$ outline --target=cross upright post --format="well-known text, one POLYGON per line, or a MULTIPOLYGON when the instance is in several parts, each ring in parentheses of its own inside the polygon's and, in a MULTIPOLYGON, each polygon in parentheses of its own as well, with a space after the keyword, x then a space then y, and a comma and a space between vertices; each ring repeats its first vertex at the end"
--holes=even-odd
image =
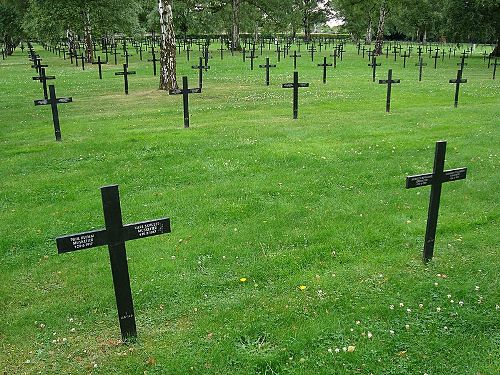
POLYGON ((327 67, 332 66, 334 65, 332 64, 328 64, 326 60, 327 60, 327 57, 324 57, 324 59, 323 64, 319 64, 316 66, 321 67, 323 67, 323 83, 326 84, 327 74, 327 67))
POLYGON ((61 141, 61 131, 59 121, 58 109, 57 105, 59 104, 72 102, 72 97, 64 98, 56 98, 55 85, 49 85, 49 99, 35 100, 34 102, 35 106, 42 105, 46 105, 50 104, 51 106, 56 141, 61 141))
POLYGON ((449 80, 449 84, 450 83, 456 84, 455 97, 454 101, 454 105, 455 109, 458 105, 459 95, 459 90, 460 84, 465 83, 467 83, 467 79, 463 79, 462 76, 462 70, 458 70, 457 72, 457 76, 455 80, 449 80))
POLYGON ((460 180, 466 178, 467 168, 461 168, 444 171, 445 156, 446 150, 446 141, 437 141, 436 145, 433 172, 426 174, 410 176, 406 177, 406 187, 407 189, 431 185, 431 189, 424 245, 423 254, 424 263, 430 261, 433 256, 440 200, 442 184, 446 182, 460 180))
POLYGON ((183 76, 183 86, 182 90, 177 89, 169 90, 169 94, 171 95, 175 95, 182 94, 183 96, 183 101, 184 123, 184 128, 189 128, 189 99, 188 95, 192 93, 201 93, 202 89, 201 88, 197 88, 189 89, 188 86, 188 81, 187 76, 183 76))
POLYGON ((266 70, 266 85, 269 86, 270 80, 270 68, 272 67, 276 67, 276 65, 270 65, 269 59, 270 58, 266 57, 266 64, 264 65, 259 65, 259 68, 265 68, 266 70))
POLYGON ((97 230, 59 237, 56 239, 58 254, 107 245, 108 249, 112 274, 114 289, 122 340, 127 341, 136 337, 137 333, 128 266, 125 243, 126 241, 149 237, 171 232, 169 218, 164 218, 131 224, 123 225, 118 185, 110 185, 101 188, 101 193, 105 225, 105 229, 97 230))
POLYGON ((499 65, 497 61, 499 59, 495 58, 495 60, 493 64, 492 64, 494 68, 493 69, 493 80, 495 80, 497 67, 499 65))
POLYGON ((299 83, 298 80, 298 73, 296 70, 294 73, 294 82, 292 83, 288 83, 282 84, 282 88, 293 88, 293 119, 297 119, 298 117, 298 89, 301 87, 309 87, 309 83, 299 83))
POLYGON ((392 79, 392 69, 389 69, 388 73, 388 77, 387 80, 379 80, 379 84, 387 84, 386 106, 386 112, 390 112, 391 96, 392 83, 393 84, 397 84, 401 83, 399 79, 395 80, 392 79))
POLYGON ((403 57, 403 67, 406 68, 406 59, 410 57, 410 54, 405 51, 406 52, 402 55, 399 56, 402 57, 403 57))
POLYGON ((438 52, 436 48, 436 52, 435 54, 432 58, 434 59, 434 69, 437 69, 437 61, 439 58, 438 52))

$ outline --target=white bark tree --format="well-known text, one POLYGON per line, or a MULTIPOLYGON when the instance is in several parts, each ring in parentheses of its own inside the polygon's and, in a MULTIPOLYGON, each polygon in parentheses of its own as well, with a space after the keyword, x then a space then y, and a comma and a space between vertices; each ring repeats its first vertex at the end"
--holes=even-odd
POLYGON ((159 88, 163 90, 177 89, 176 72, 176 45, 175 34, 173 25, 172 6, 172 0, 158 0, 158 7, 160 19, 160 28, 161 32, 160 47, 160 83, 159 88))

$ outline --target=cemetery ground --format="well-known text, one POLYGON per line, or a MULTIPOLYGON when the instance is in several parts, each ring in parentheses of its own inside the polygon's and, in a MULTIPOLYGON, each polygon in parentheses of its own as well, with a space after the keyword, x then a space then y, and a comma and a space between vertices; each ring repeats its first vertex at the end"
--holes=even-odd
MULTIPOLYGON (((114 75, 124 63, 103 65, 103 80, 99 80, 97 66, 86 65, 85 72, 35 44, 60 97, 73 97, 73 102, 59 106, 62 142, 55 142, 49 106, 35 107, 32 100, 44 98, 25 51, 0 62, 1 106, 0 259, 0 369, 6 374, 42 373, 149 374, 492 374, 500 372, 499 199, 499 147, 500 89, 479 53, 467 60, 458 108, 453 107, 455 86, 447 82, 456 77, 458 56, 438 61, 437 70, 429 57, 420 83, 415 50, 403 69, 402 59, 378 57, 377 79, 386 79, 388 68, 401 83, 392 87, 391 113, 385 113, 386 86, 372 82, 370 63, 351 44, 335 69, 329 66, 327 83, 323 85, 320 64, 332 51, 318 53, 313 63, 304 49, 298 62, 299 80, 311 85, 300 89, 298 120, 292 120, 291 91, 280 86, 293 80, 293 60, 287 57, 270 70, 270 86, 265 86, 265 50, 250 71, 250 61, 213 51, 200 94, 190 95, 190 129, 183 129, 182 98, 157 90, 158 78, 153 76, 151 63, 130 57, 129 96, 123 94, 123 78, 114 75), (124 224, 164 216, 171 218, 172 233, 126 244, 138 332, 137 341, 121 344, 107 248, 101 247, 57 255, 55 237, 104 227, 99 187, 118 183, 124 224), (448 140, 445 169, 468 167, 467 179, 443 185, 434 259, 426 264, 421 261, 430 187, 405 190, 405 176, 431 172, 437 140, 448 140)), ((187 74, 190 87, 197 87, 197 50, 188 63, 183 52, 178 59, 178 82, 187 74)), ((271 64, 277 64, 275 52, 267 52, 271 64)))

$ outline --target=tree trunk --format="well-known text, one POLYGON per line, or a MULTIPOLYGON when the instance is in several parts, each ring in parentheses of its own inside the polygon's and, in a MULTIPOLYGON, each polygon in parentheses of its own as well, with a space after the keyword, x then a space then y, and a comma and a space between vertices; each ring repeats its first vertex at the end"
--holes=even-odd
POLYGON ((86 60, 89 64, 93 62, 93 48, 92 33, 92 29, 90 21, 90 15, 88 10, 86 10, 84 15, 85 19, 84 26, 84 39, 86 60))
POLYGON ((231 44, 232 50, 241 50, 240 38, 239 17, 240 0, 232 0, 232 19, 231 40, 231 44))
POLYGON ((425 28, 424 30, 422 41, 422 43, 425 45, 427 42, 427 32, 425 28))
POLYGON ((67 37, 67 42, 68 50, 69 54, 73 54, 76 52, 76 48, 73 34, 70 29, 67 29, 66 33, 67 37))
POLYGON ((310 0, 304 0, 303 24, 304 30, 304 39, 305 41, 309 41, 311 37, 311 28, 309 14, 309 6, 310 0))
POLYGON ((366 33, 365 40, 365 44, 371 44, 372 42, 372 21, 370 17, 366 33))
POLYGON ((498 30, 497 33, 498 37, 497 39, 497 43, 494 49, 491 54, 494 57, 500 57, 500 30, 498 30))
POLYGON ((176 72, 176 47, 175 34, 173 26, 172 7, 172 0, 158 0, 158 6, 160 18, 161 39, 160 44, 160 82, 159 89, 164 90, 177 89, 176 72))
POLYGON ((376 39, 375 46, 373 53, 375 55, 380 55, 382 54, 382 50, 384 38, 384 30, 385 20, 387 13, 387 8, 385 0, 381 5, 380 10, 380 14, 378 27, 377 31, 377 35, 376 39))

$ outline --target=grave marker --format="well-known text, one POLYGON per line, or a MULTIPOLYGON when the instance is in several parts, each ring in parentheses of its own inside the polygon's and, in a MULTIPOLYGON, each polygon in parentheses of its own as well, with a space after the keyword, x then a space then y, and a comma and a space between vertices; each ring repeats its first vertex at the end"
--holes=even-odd
POLYGON ((199 60, 199 65, 197 66, 192 66, 192 69, 198 69, 199 73, 199 80, 198 78, 199 85, 198 85, 200 89, 202 89, 203 81, 203 70, 206 69, 204 70, 210 69, 210 66, 204 66, 202 57, 200 57, 199 60))
POLYGON ((268 56, 267 58, 266 56, 266 64, 264 65, 259 65, 259 68, 265 68, 266 70, 266 85, 269 86, 270 76, 270 68, 272 67, 276 67, 276 65, 270 65, 268 56))
POLYGON ((164 218, 131 224, 123 225, 118 186, 113 185, 101 187, 101 193, 105 224, 105 229, 97 230, 60 237, 56 238, 58 254, 107 245, 109 254, 119 321, 122 339, 124 341, 137 336, 135 317, 132 298, 125 243, 126 241, 149 237, 171 232, 169 218, 164 218))
POLYGON ((115 75, 123 75, 124 79, 124 84, 125 94, 128 95, 128 87, 129 89, 128 82, 128 75, 134 75, 137 73, 134 71, 128 71, 128 66, 125 62, 123 65, 123 71, 121 72, 115 72, 115 75))
POLYGON ((293 119, 297 119, 298 117, 298 89, 301 87, 309 87, 309 83, 299 83, 298 80, 298 73, 296 70, 294 73, 294 82, 292 83, 288 83, 282 84, 282 88, 293 88, 293 119))
POLYGON ((324 59, 323 64, 319 64, 316 66, 321 67, 323 67, 323 83, 326 84, 327 74, 327 67, 332 66, 334 65, 332 64, 327 64, 326 60, 328 59, 325 56, 324 59))
POLYGON ((175 95, 182 94, 183 96, 183 100, 184 122, 184 126, 185 128, 189 128, 189 106, 188 95, 192 93, 201 93, 202 91, 201 87, 197 88, 189 89, 188 87, 188 83, 187 76, 183 76, 183 86, 182 90, 179 89, 169 90, 169 94, 171 95, 175 95))
POLYGON ((423 253, 423 258, 425 262, 432 260, 435 241, 435 237, 438 217, 442 184, 446 182, 460 180, 466 178, 467 168, 461 168, 444 171, 444 167, 446 147, 446 141, 437 141, 436 145, 433 172, 427 174, 408 176, 406 179, 406 188, 408 189, 431 185, 430 199, 429 203, 428 214, 423 253))
POLYGON ((298 51, 294 50, 294 54, 289 56, 292 57, 293 57, 294 61, 294 70, 296 70, 297 66, 297 58, 300 58, 301 56, 301 54, 297 54, 297 52, 298 51))
POLYGON ((423 66, 425 66, 428 64, 424 63, 423 64, 423 60, 422 57, 419 57, 419 63, 415 64, 415 66, 419 66, 419 83, 422 79, 423 66))
POLYGON ((72 102, 72 97, 64 98, 56 98, 55 85, 49 85, 49 99, 35 100, 34 102, 35 106, 46 105, 50 104, 52 112, 54 129, 55 133, 56 141, 61 141, 61 133, 59 121, 58 109, 57 104, 68 103, 72 102))
POLYGON ((386 112, 390 112, 391 94, 392 84, 399 84, 400 80, 399 79, 395 80, 392 79, 392 69, 389 69, 388 74, 388 76, 387 80, 379 80, 379 84, 387 84, 386 108, 386 112))
POLYGON ((100 56, 97 57, 97 62, 93 62, 92 64, 94 65, 98 65, 99 79, 103 80, 102 79, 102 70, 101 66, 105 64, 107 64, 107 62, 101 62, 100 56))
POLYGON ((454 80, 449 80, 449 83, 453 83, 456 84, 455 96, 454 101, 454 107, 456 108, 458 105, 459 94, 459 90, 460 84, 465 83, 467 83, 467 79, 462 79, 462 70, 458 70, 456 79, 454 80))
POLYGON ((41 73, 39 76, 33 77, 32 76, 33 80, 37 80, 41 82, 43 87, 44 99, 48 99, 47 88, 47 80, 51 80, 55 79, 55 76, 46 76, 45 72, 45 68, 41 68, 41 73))
POLYGON ((371 67, 372 67, 372 81, 375 82, 376 76, 376 67, 382 65, 379 63, 377 64, 376 60, 376 56, 374 56, 371 63, 367 65, 371 67))

